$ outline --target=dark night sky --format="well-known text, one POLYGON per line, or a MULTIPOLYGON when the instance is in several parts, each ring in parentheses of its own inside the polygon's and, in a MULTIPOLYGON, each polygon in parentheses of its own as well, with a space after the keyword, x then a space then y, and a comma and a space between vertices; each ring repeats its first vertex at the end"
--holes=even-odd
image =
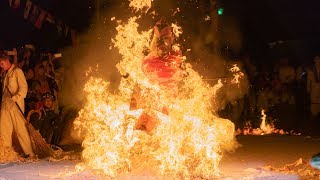
MULTIPOLYGON (((247 46, 265 45, 269 42, 279 40, 294 40, 309 43, 311 48, 318 49, 318 37, 320 33, 320 24, 318 20, 320 17, 320 0, 309 0, 305 1, 297 0, 219 0, 226 10, 224 16, 229 17, 233 17, 239 24, 243 37, 246 42, 247 46)), ((4 47, 8 47, 23 44, 27 42, 33 42, 42 46, 50 46, 57 47, 62 45, 55 32, 56 30, 54 26, 45 25, 41 30, 36 29, 27 21, 23 19, 23 9, 16 10, 8 8, 8 1, 4 0, 0 2, 0 19, 2 23, 0 30, 0 42, 4 47)), ((94 14, 94 0, 33 0, 33 2, 39 5, 61 19, 70 26, 79 31, 87 30, 94 14)), ((101 0, 103 8, 106 10, 111 7, 111 3, 116 1, 105 0, 101 0)), ((162 3, 169 0, 161 0, 162 3)), ((26 1, 21 0, 21 4, 26 1)), ((200 0, 204 2, 209 0, 200 0)), ((187 3, 190 1, 184 1, 187 3)))
MULTIPOLYGON (((43 47, 53 48, 57 48, 68 43, 63 41, 58 36, 56 26, 49 23, 44 23, 42 28, 40 30, 35 28, 29 21, 23 18, 23 8, 26 1, 25 0, 21 0, 21 8, 17 9, 13 9, 8 6, 8 0, 4 0, 0 2, 0 19, 2 26, 0 29, 0 44, 3 48, 7 48, 11 47, 20 46, 27 43, 33 43, 43 47)), ((88 8, 93 6, 90 0, 83 0, 79 1, 75 0, 32 0, 33 3, 41 7, 50 13, 57 18, 61 20, 66 24, 77 31, 81 31, 89 27, 90 19, 93 14, 93 8, 88 8)))
MULTIPOLYGON (((268 40, 287 39, 294 39, 309 38, 319 33, 320 31, 320 25, 317 20, 320 16, 320 1, 314 0, 303 1, 293 0, 262 0, 258 1, 252 0, 243 0, 240 7, 243 20, 247 31, 255 34, 260 36, 264 39, 268 40)), ((234 4, 232 5, 232 1, 230 1, 231 7, 238 6, 234 4)))

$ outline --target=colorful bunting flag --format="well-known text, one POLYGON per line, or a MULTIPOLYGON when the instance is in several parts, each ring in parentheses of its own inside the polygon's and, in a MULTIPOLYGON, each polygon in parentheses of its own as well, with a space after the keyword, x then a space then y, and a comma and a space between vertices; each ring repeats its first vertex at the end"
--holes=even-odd
POLYGON ((67 37, 69 32, 69 28, 66 24, 64 28, 64 36, 67 37))
POLYGON ((53 16, 49 13, 48 13, 46 18, 46 22, 47 21, 52 24, 55 24, 55 20, 53 16))
MULTIPOLYGON (((24 19, 29 19, 29 20, 36 28, 41 29, 44 21, 47 21, 52 24, 56 24, 57 30, 60 36, 62 35, 66 38, 71 38, 72 45, 74 45, 78 44, 77 36, 76 35, 76 31, 65 24, 60 20, 56 20, 53 15, 49 13, 45 10, 34 4, 33 4, 32 0, 24 0, 26 1, 24 9, 24 19)), ((20 8, 21 2, 21 0, 9 0, 9 6, 13 8, 20 8)))
POLYGON ((12 6, 12 7, 16 9, 19 8, 20 8, 20 0, 14 0, 14 2, 12 6))
POLYGON ((29 15, 29 13, 31 9, 32 5, 32 1, 31 0, 27 0, 26 3, 26 5, 24 11, 24 18, 27 19, 29 15))
POLYGON ((37 19, 35 23, 35 27, 39 29, 41 29, 43 22, 47 14, 48 13, 44 10, 40 8, 39 7, 40 11, 40 14, 37 19))
POLYGON ((63 26, 63 24, 61 20, 58 20, 57 23, 57 30, 60 36, 62 34, 63 26))
POLYGON ((71 31, 71 40, 73 46, 74 44, 74 46, 78 44, 78 40, 76 35, 76 31, 73 29, 71 29, 70 33, 71 31))
POLYGON ((35 24, 37 19, 38 19, 40 12, 39 7, 35 5, 33 5, 32 11, 30 15, 30 18, 29 19, 32 24, 35 24))

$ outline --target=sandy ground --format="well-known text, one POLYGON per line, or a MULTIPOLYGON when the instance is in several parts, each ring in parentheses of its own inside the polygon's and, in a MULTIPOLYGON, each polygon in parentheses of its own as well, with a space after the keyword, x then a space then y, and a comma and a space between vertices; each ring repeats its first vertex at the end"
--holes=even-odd
POLYGON ((225 155, 220 164, 221 174, 227 177, 232 177, 232 179, 244 179, 248 178, 257 179, 319 179, 319 175, 320 171, 312 168, 308 165, 311 157, 320 151, 320 140, 314 138, 303 136, 238 136, 237 138, 242 147, 238 148, 234 153, 225 155), (306 174, 309 170, 313 171, 309 174, 318 174, 318 177, 302 176, 300 174, 306 174), (292 164, 299 160, 300 158, 305 162, 299 166, 292 165, 290 164, 292 164), (288 170, 292 170, 295 174, 288 174, 288 170), (284 168, 287 164, 292 166, 288 168, 284 168), (271 171, 267 170, 269 169, 274 169, 271 171), (281 171, 279 173, 275 170, 281 171))
MULTIPOLYGON (((320 152, 320 140, 318 139, 302 136, 237 136, 238 141, 242 146, 233 153, 229 153, 224 156, 220 164, 221 176, 215 179, 290 179, 320 179, 320 171, 309 166, 308 162, 313 154, 320 152), (294 164, 297 160, 298 163, 294 164)), ((91 171, 76 172, 74 167, 75 167, 76 162, 70 161, 65 161, 51 162, 44 160, 34 162, 32 163, 9 163, 0 165, 0 180, 5 179, 91 179, 105 179, 105 177, 97 176, 91 171)), ((116 179, 168 179, 163 177, 157 177, 145 175, 139 175, 135 176, 125 176, 119 177, 116 179)))

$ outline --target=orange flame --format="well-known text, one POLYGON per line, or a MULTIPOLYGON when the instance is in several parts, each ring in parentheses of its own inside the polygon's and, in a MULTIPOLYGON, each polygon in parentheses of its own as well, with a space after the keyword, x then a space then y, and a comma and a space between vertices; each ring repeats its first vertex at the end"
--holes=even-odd
POLYGON ((229 70, 234 73, 233 75, 234 77, 231 82, 231 83, 236 84, 238 84, 238 87, 240 82, 239 79, 241 79, 244 75, 240 70, 240 68, 236 65, 238 64, 234 64, 232 68, 229 70))
POLYGON ((154 0, 129 0, 130 2, 129 7, 135 8, 133 9, 136 11, 143 11, 141 10, 146 9, 145 12, 147 12, 151 7, 152 1, 154 0))
POLYGON ((244 135, 262 135, 273 134, 288 135, 286 134, 295 135, 301 135, 301 133, 297 133, 292 131, 291 132, 287 132, 282 129, 276 129, 273 123, 267 124, 265 110, 261 110, 261 115, 262 115, 261 119, 262 121, 260 125, 260 128, 255 128, 257 129, 252 128, 251 123, 249 122, 247 122, 243 130, 239 129, 236 132, 237 135, 243 134, 244 135))
POLYGON ((217 117, 212 111, 211 100, 222 85, 221 80, 216 86, 212 87, 202 80, 201 76, 193 70, 190 64, 186 64, 185 74, 188 74, 183 79, 181 76, 173 77, 181 82, 174 87, 167 87, 151 81, 142 71, 143 50, 151 44, 150 40, 152 29, 148 31, 138 32, 137 17, 131 17, 126 24, 119 24, 117 28, 118 33, 113 41, 122 56, 121 60, 117 66, 122 75, 128 73, 128 77, 122 77, 118 92, 113 94, 108 91, 109 83, 99 78, 91 77, 84 89, 87 94, 87 101, 85 107, 80 111, 75 123, 78 132, 85 136, 83 143, 84 150, 82 154, 83 162, 76 167, 80 170, 88 167, 95 169, 109 177, 116 177, 122 174, 136 174, 139 169, 144 168, 149 170, 156 169, 155 175, 170 176, 176 178, 192 178, 196 177, 211 178, 218 175, 219 171, 218 166, 224 151, 230 150, 236 146, 236 142, 234 138, 234 124, 228 120, 217 117), (130 103, 133 98, 137 107, 132 110, 130 103))

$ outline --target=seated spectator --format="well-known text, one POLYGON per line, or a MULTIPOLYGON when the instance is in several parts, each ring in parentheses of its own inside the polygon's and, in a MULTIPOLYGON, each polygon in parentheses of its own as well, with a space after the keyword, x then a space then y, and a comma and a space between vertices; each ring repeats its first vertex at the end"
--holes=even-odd
POLYGON ((42 96, 43 107, 39 110, 31 110, 28 114, 27 118, 29 122, 33 125, 35 129, 39 130, 43 138, 45 138, 46 142, 50 144, 56 144, 59 142, 60 132, 60 126, 61 120, 60 116, 53 111, 53 104, 55 99, 53 95, 49 92, 45 92, 42 96))
POLYGON ((55 91, 58 91, 58 86, 56 82, 55 83, 54 75, 49 71, 49 73, 47 73, 48 71, 43 65, 40 65, 38 69, 38 73, 36 81, 37 80, 38 80, 40 85, 40 88, 42 93, 46 92, 50 92, 53 96, 55 93, 55 91))
MULTIPOLYGON (((42 64, 38 66, 37 71, 38 72, 36 75, 35 79, 37 83, 36 82, 36 87, 35 87, 38 98, 39 97, 44 93, 46 92, 50 92, 55 98, 56 99, 58 88, 58 86, 56 82, 55 83, 55 79, 49 76, 45 73, 45 69, 43 65, 42 64)), ((39 103, 36 105, 37 109, 41 108, 41 103, 39 103)), ((56 109, 57 111, 57 107, 55 107, 56 109)))
POLYGON ((50 91, 54 96, 56 100, 54 105, 54 109, 56 113, 59 113, 59 109, 58 94, 59 89, 58 84, 56 79, 54 70, 54 66, 50 58, 49 60, 45 67, 45 74, 47 78, 47 80, 49 84, 50 91))
POLYGON ((27 69, 26 78, 28 86, 28 90, 27 95, 25 99, 26 107, 26 115, 31 109, 35 109, 35 107, 36 103, 40 101, 42 99, 38 99, 36 92, 36 86, 37 84, 35 80, 34 79, 34 72, 32 68, 27 69))
POLYGON ((45 74, 45 69, 43 65, 39 65, 37 69, 37 73, 35 75, 35 80, 38 81, 39 89, 38 88, 40 95, 46 92, 50 92, 49 83, 47 80, 47 78, 45 74))
POLYGON ((26 67, 25 60, 20 58, 18 58, 18 62, 17 67, 18 67, 23 70, 24 73, 26 73, 26 67))

